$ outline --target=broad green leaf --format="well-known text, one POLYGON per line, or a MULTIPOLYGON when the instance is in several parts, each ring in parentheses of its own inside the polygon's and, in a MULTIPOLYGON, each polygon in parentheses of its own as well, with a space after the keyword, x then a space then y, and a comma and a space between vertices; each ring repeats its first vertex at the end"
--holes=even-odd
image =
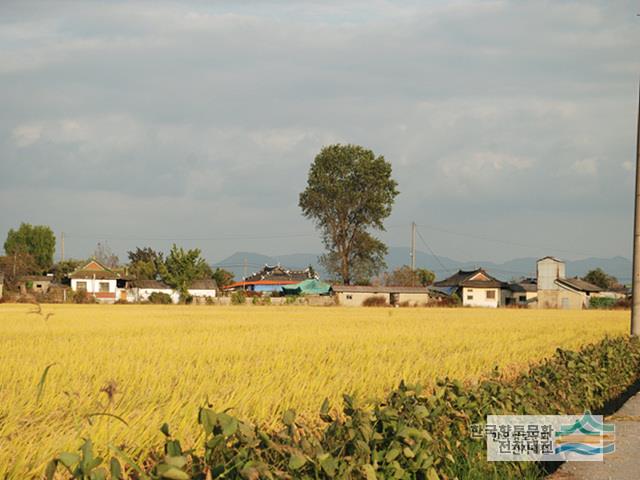
POLYGON ((300 469, 305 464, 307 460, 306 459, 303 455, 298 454, 294 454, 290 457, 289 464, 289 468, 294 471, 300 469))
POLYGON ((65 467, 70 468, 74 465, 80 462, 80 456, 77 454, 69 452, 64 452, 60 454, 59 454, 57 458, 65 467))
POLYGON ((290 426, 294 423, 296 415, 295 411, 291 409, 288 410, 283 413, 283 422, 286 426, 290 426))

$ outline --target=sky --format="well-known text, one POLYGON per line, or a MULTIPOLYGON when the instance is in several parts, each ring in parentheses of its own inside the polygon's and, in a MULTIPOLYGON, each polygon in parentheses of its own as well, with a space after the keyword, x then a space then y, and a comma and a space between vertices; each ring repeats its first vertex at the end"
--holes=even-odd
POLYGON ((146 245, 167 250, 171 243, 200 248, 209 261, 219 261, 239 250, 274 255, 323 251, 319 236, 297 205, 311 163, 324 144, 347 143, 362 144, 390 162, 400 192, 381 238, 391 246, 409 246, 411 221, 419 224, 419 249, 462 260, 503 260, 556 253, 566 258, 631 256, 636 121, 640 67, 640 5, 635 1, 274 1, 35 2, 2 0, 0 12, 0 239, 22 222, 50 225, 57 235, 65 231, 65 256, 88 257, 100 241, 125 259, 127 250, 146 245))

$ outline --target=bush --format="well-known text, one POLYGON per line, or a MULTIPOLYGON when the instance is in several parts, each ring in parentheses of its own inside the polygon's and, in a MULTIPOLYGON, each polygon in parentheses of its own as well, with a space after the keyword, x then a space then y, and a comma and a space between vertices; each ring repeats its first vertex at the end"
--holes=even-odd
POLYGON ((73 302, 77 304, 89 304, 96 303, 96 298, 85 290, 79 290, 74 292, 73 298, 73 302))
MULTIPOLYGON (((204 431, 203 448, 183 451, 179 441, 171 437, 167 423, 161 429, 165 437, 164 455, 159 451, 144 460, 153 478, 321 478, 385 479, 488 478, 543 478, 545 474, 541 465, 530 462, 487 462, 485 440, 475 440, 470 434, 473 425, 482 424, 488 414, 574 414, 587 410, 596 411, 621 394, 640 377, 640 341, 636 338, 621 337, 614 339, 606 338, 598 344, 585 346, 579 353, 558 349, 554 356, 515 378, 508 380, 495 371, 493 376, 475 385, 463 386, 460 382, 446 378, 438 381, 434 387, 424 392, 418 385, 402 384, 373 408, 361 407, 349 396, 345 394, 341 414, 332 414, 328 400, 322 404, 319 416, 324 428, 305 429, 292 410, 284 412, 281 431, 271 433, 241 421, 224 412, 216 412, 205 406, 198 411, 198 422, 204 431)), ((66 453, 54 459, 47 469, 51 474, 63 462, 70 471, 99 468, 100 461, 84 462, 78 455, 66 453)), ((92 454, 90 440, 86 440, 81 455, 92 454)), ((81 470, 86 476, 73 478, 89 478, 90 471, 81 470)))
POLYGON ((631 307, 631 300, 626 298, 622 299, 618 299, 605 297, 591 297, 589 301, 589 307, 595 309, 626 309, 631 307))
POLYGON ((363 306, 368 307, 383 307, 388 306, 387 300, 386 297, 382 296, 372 296, 374 297, 369 297, 365 299, 362 303, 363 306))
POLYGON ((246 303, 246 298, 247 296, 244 290, 237 290, 231 294, 231 303, 234 305, 242 305, 246 303))
POLYGON ((149 303, 156 304, 170 304, 172 303, 172 299, 170 295, 166 293, 160 292, 153 292, 149 295, 148 299, 149 303))

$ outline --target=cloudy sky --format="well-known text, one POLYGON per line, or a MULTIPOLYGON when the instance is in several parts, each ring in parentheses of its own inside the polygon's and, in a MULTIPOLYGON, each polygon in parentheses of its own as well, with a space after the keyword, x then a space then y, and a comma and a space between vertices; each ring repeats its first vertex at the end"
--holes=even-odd
POLYGON ((217 261, 238 250, 275 254, 322 251, 312 224, 301 216, 297 203, 309 166, 321 146, 334 142, 364 144, 391 162, 401 192, 382 238, 392 246, 408 246, 411 220, 421 225, 420 233, 436 253, 464 260, 496 260, 553 253, 568 257, 631 255, 633 176, 640 41, 640 7, 637 1, 353 1, 40 2, 1 2, 0 11, 0 237, 23 221, 46 225, 66 234, 67 256, 86 257, 101 239, 121 255, 138 244, 165 248, 174 240, 187 247, 200 246, 210 261, 217 261), (504 241, 487 241, 449 232, 470 234, 504 241))

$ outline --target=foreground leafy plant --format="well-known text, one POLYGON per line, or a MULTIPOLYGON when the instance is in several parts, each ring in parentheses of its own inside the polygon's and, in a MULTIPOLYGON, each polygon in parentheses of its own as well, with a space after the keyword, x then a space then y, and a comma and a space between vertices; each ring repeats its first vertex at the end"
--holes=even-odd
MULTIPOLYGON (((128 458, 124 458, 127 478, 190 479, 208 480, 216 478, 267 479, 381 479, 496 478, 540 478, 543 474, 541 467, 535 463, 486 462, 485 442, 472 439, 469 432, 472 424, 483 422, 488 414, 578 414, 588 409, 596 411, 625 391, 640 375, 640 341, 621 337, 590 345, 577 352, 558 349, 555 356, 514 379, 507 380, 498 373, 476 385, 466 386, 455 380, 443 379, 432 389, 425 392, 419 386, 402 384, 382 402, 372 408, 357 405, 353 398, 345 395, 341 414, 332 413, 329 402, 324 400, 319 416, 324 428, 306 429, 291 409, 283 414, 281 431, 268 432, 233 417, 227 412, 217 412, 208 407, 200 408, 198 421, 204 432, 204 444, 202 449, 183 451, 179 441, 171 437, 167 423, 160 428, 165 437, 164 455, 145 472, 128 458)), ((91 442, 86 440, 80 454, 62 453, 48 466, 47 475, 51 479, 58 466, 62 466, 75 478, 98 480, 106 478, 106 468, 101 467, 102 459, 93 456, 91 442)), ((122 470, 114 472, 112 459, 111 478, 122 479, 122 470)))

